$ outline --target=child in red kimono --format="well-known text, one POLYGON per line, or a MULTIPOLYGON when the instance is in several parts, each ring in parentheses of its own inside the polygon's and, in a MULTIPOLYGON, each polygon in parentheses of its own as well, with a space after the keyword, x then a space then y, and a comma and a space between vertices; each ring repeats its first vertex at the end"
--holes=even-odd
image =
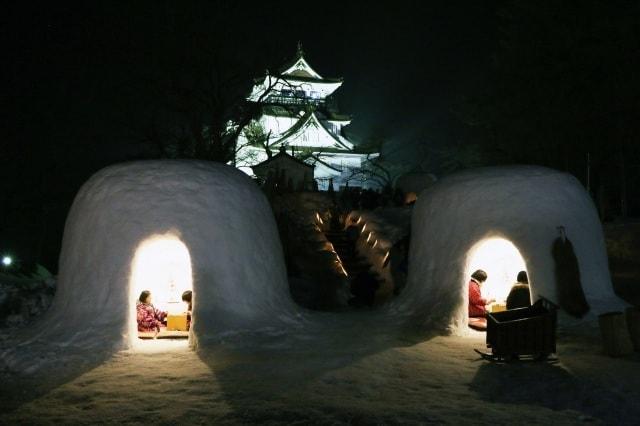
POLYGON ((469 284, 469 325, 473 328, 481 330, 486 330, 486 320, 485 316, 486 312, 486 305, 487 305, 495 301, 495 299, 484 299, 481 294, 481 285, 487 280, 487 275, 485 271, 481 270, 477 270, 472 275, 469 284))
POLYGON ((145 332, 160 331, 160 327, 166 319, 167 313, 156 308, 154 306, 151 302, 151 293, 145 290, 141 293, 136 306, 137 312, 137 317, 138 331, 145 332))

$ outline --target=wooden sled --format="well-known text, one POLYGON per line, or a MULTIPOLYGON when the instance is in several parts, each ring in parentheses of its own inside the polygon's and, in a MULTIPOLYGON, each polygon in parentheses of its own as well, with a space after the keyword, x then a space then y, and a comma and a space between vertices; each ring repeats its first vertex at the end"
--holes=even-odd
POLYGON ((549 360, 550 355, 556 353, 556 339, 557 307, 546 299, 542 298, 529 307, 514 309, 500 312, 487 314, 487 330, 486 341, 487 347, 492 349, 490 354, 476 350, 483 358, 490 361, 505 362, 515 360, 534 360, 538 361, 549 360))

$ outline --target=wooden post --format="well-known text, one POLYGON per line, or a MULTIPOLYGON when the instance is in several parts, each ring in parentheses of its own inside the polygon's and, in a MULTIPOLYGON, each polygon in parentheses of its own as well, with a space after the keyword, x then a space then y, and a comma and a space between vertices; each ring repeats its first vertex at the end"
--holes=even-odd
POLYGON ((599 324, 601 332, 604 352, 608 355, 614 357, 627 355, 633 353, 633 347, 627 326, 624 313, 620 312, 609 312, 599 316, 599 324))
POLYGON ((640 309, 633 307, 628 307, 626 310, 626 319, 629 332, 631 340, 635 349, 635 351, 640 352, 640 309))

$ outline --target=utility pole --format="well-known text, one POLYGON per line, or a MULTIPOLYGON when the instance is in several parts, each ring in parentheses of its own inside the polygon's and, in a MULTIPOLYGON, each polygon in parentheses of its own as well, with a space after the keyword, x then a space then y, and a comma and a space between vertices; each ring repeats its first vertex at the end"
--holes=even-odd
POLYGON ((591 193, 590 188, 590 154, 591 153, 587 152, 587 160, 586 173, 587 171, 586 178, 586 184, 587 192, 590 193, 591 193))
POLYGON ((628 213, 627 198, 626 176, 625 165, 625 158, 622 149, 619 154, 619 160, 620 182, 620 213, 622 218, 626 218, 628 213))

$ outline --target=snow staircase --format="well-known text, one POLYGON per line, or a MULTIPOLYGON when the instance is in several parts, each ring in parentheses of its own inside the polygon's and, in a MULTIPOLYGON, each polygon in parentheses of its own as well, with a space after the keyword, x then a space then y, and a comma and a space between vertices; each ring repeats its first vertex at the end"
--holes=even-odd
MULTIPOLYGON (((358 305, 365 304, 369 305, 373 304, 373 299, 376 289, 380 287, 382 280, 376 272, 371 271, 371 264, 363 257, 357 254, 355 242, 350 240, 346 231, 333 229, 324 232, 327 239, 333 246, 340 259, 343 266, 348 275, 351 286, 352 293, 356 293, 354 299, 356 299, 354 304, 358 305), (366 283, 371 287, 372 296, 371 300, 363 300, 362 294, 358 294, 354 290, 353 286, 354 280, 358 277, 362 278, 363 276, 367 276, 366 283)), ((367 296, 363 299, 369 299, 367 296)))

